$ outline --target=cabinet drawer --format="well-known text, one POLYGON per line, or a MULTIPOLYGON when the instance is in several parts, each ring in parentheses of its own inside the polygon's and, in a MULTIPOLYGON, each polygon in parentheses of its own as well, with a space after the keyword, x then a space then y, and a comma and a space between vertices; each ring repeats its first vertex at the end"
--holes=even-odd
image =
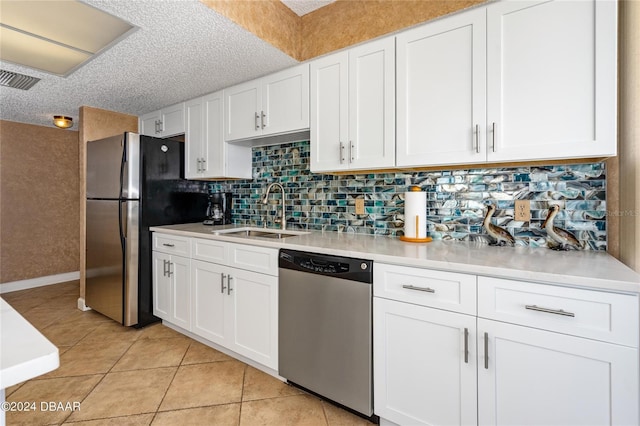
POLYGON ((195 238, 192 238, 192 258, 205 261, 217 263, 226 263, 228 258, 228 251, 229 243, 219 241, 195 238))
POLYGON ((153 232, 153 250, 166 253, 189 257, 191 254, 189 238, 166 234, 164 234, 153 232))
POLYGON ((593 290, 572 288, 541 284, 485 277, 478 277, 478 316, 491 319, 620 344, 634 347, 638 347, 638 299, 636 295, 612 293, 593 290))
POLYGON ((447 272, 418 268, 376 263, 374 263, 374 296, 381 297, 426 306, 475 315, 476 311, 476 275, 471 275, 447 272))
POLYGON ((278 274, 278 249, 230 243, 229 246, 229 260, 228 265, 242 269, 277 276, 278 274))

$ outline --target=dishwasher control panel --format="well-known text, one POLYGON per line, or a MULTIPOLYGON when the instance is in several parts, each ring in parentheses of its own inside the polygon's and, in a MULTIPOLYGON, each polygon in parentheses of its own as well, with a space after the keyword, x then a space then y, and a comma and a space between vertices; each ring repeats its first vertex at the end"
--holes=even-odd
POLYGON ((335 256, 284 249, 281 248, 279 258, 279 268, 289 269, 330 276, 335 276, 340 278, 363 282, 372 283, 372 267, 373 261, 369 260, 335 256))

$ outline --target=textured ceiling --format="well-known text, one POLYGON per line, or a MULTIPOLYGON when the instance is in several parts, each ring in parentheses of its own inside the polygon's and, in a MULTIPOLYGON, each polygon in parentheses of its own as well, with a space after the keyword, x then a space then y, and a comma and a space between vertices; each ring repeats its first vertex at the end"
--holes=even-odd
POLYGON ((48 126, 52 126, 52 115, 59 114, 73 117, 77 129, 79 106, 89 106, 136 115, 149 112, 291 66, 295 60, 196 0, 83 0, 89 4, 113 14, 139 27, 137 31, 66 78, 60 77, 0 61, 0 68, 33 76, 42 79, 28 91, 0 86, 0 119, 48 126))
POLYGON ((302 16, 336 1, 337 0, 280 0, 296 14, 302 16))

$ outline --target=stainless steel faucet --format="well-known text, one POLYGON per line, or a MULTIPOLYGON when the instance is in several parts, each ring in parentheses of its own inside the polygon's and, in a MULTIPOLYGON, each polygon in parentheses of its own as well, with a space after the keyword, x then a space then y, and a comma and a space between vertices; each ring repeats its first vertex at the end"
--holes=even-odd
POLYGON ((281 229, 284 230, 286 229, 285 205, 285 192, 283 186, 279 183, 272 183, 268 186, 262 201, 263 204, 267 204, 269 195, 271 191, 274 186, 278 187, 282 193, 281 203, 281 216, 280 220, 281 224, 281 229))

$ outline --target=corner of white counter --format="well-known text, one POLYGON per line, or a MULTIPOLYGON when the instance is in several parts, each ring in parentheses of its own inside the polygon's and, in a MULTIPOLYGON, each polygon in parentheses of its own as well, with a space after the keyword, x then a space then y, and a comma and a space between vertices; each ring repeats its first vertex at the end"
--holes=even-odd
MULTIPOLYGON (((8 303, 0 297, 0 403, 5 403, 5 389, 14 385, 54 370, 59 367, 59 349, 54 345, 8 303)), ((0 409, 0 425, 5 426, 5 411, 0 409)))

